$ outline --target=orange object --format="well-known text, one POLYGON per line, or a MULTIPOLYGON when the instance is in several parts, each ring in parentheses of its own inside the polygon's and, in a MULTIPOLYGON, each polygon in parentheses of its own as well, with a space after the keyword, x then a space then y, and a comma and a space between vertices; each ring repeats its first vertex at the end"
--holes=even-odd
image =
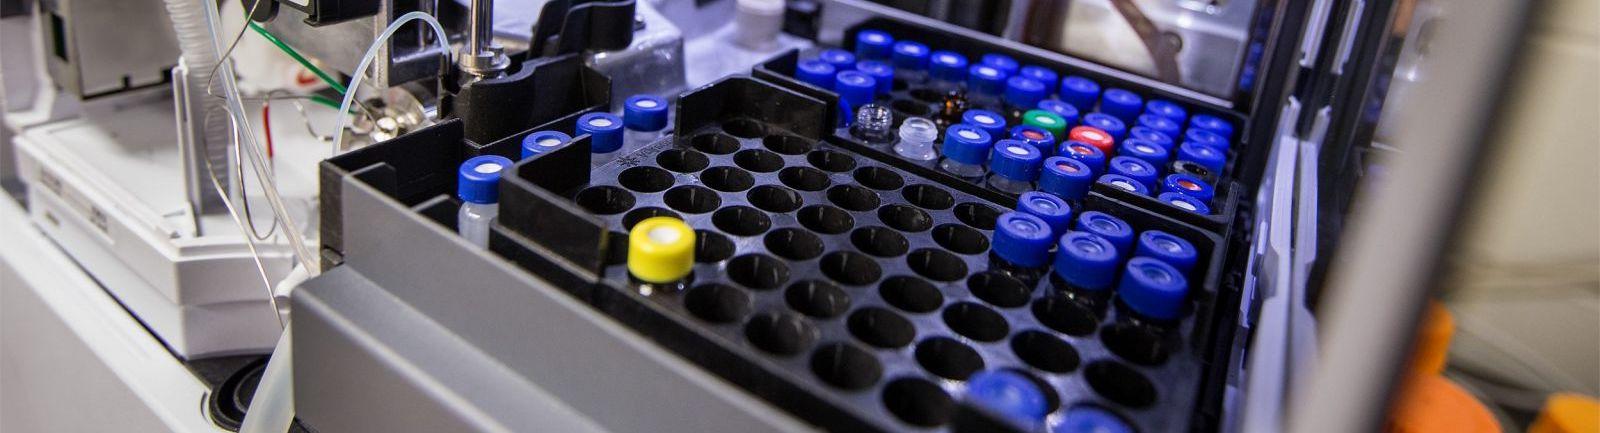
POLYGON ((1501 428, 1496 419, 1480 401, 1449 380, 1437 374, 1430 374, 1411 378, 1407 383, 1391 413, 1386 432, 1395 433, 1426 433, 1441 432, 1464 433, 1481 433, 1500 432, 1501 428))
POLYGON ((1595 433, 1600 432, 1600 402, 1592 397, 1569 393, 1559 393, 1550 396, 1540 414, 1530 427, 1527 433, 1595 433))
POLYGON ((1432 301, 1425 312, 1423 320, 1418 329, 1411 363, 1412 374, 1440 374, 1444 370, 1448 351, 1454 331, 1454 323, 1452 314, 1437 301, 1432 301))

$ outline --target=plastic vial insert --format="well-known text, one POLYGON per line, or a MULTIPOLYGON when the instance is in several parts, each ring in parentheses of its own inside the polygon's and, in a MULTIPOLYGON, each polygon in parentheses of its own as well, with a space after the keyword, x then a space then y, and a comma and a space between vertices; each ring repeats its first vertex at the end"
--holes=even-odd
POLYGON ((575 134, 580 135, 590 135, 591 155, 592 166, 600 166, 616 158, 624 143, 623 130, 623 119, 609 113, 589 113, 580 117, 575 126, 575 134))
POLYGON ((873 103, 862 106, 856 113, 855 121, 851 127, 851 133, 856 137, 866 141, 870 144, 887 144, 893 140, 891 133, 893 118, 892 111, 883 105, 873 103))
POLYGON ((946 129, 943 151, 945 158, 939 165, 941 169, 958 177, 966 179, 981 179, 986 172, 984 165, 987 161, 991 148, 991 136, 983 130, 975 126, 963 123, 950 126, 946 129))
POLYGON ((514 164, 508 158, 491 155, 485 155, 469 159, 460 166, 458 173, 458 196, 463 202, 458 212, 457 227, 461 236, 480 248, 487 248, 490 226, 498 214, 498 183, 503 172, 514 164))
POLYGON ((899 141, 893 148, 896 154, 907 159, 919 161, 930 161, 936 159, 938 155, 933 146, 934 141, 938 136, 938 130, 934 122, 928 119, 919 117, 912 117, 904 121, 898 131, 899 141))
POLYGON ((990 175, 987 182, 990 187, 1000 191, 1012 194, 1019 194, 1033 190, 1033 182, 1038 178, 1041 167, 1042 155, 1038 149, 1031 145, 1017 140, 1001 140, 995 143, 990 159, 990 175))
POLYGON ((642 148, 660 138, 668 122, 668 105, 665 99, 657 96, 642 94, 630 97, 624 102, 623 117, 625 127, 624 154, 629 153, 633 150, 642 148))

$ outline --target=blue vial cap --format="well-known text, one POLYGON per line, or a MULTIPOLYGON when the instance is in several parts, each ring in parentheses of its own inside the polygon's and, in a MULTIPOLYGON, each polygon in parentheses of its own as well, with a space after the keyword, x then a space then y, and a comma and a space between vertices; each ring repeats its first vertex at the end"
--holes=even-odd
POLYGON ((1124 89, 1110 88, 1105 90, 1101 97, 1099 111, 1112 115, 1126 122, 1132 122, 1143 110, 1143 99, 1135 93, 1124 89))
POLYGON ((1109 241, 1117 250, 1121 254, 1126 254, 1131 252, 1134 239, 1134 232, 1131 226, 1121 219, 1099 211, 1088 211, 1080 214, 1077 218, 1076 230, 1095 234, 1109 241))
POLYGON ((623 144, 623 122, 621 118, 609 113, 596 112, 583 115, 578 119, 575 129, 577 135, 587 134, 591 136, 591 153, 607 153, 615 151, 621 148, 623 144))
POLYGON ((1165 166, 1170 159, 1170 152, 1165 148, 1145 140, 1136 138, 1131 138, 1119 143, 1117 151, 1119 157, 1130 157, 1139 159, 1148 163, 1153 166, 1158 167, 1165 166))
POLYGON ((572 137, 564 133, 557 131, 550 131, 538 131, 530 134, 522 139, 521 152, 521 158, 525 159, 534 155, 539 154, 546 153, 565 145, 571 142, 572 137))
POLYGON ((1033 79, 1047 85, 1053 85, 1058 82, 1059 78, 1058 74, 1052 70, 1044 67, 1033 65, 1024 66, 1019 70, 1018 75, 1033 79))
POLYGON ((995 53, 982 55, 979 63, 992 66, 1002 71, 1007 75, 1013 75, 1019 72, 1020 64, 1013 58, 1006 55, 995 53))
POLYGON ((965 81, 968 67, 968 60, 962 55, 949 51, 936 51, 930 54, 930 75, 935 79, 953 82, 960 82, 965 81))
POLYGON ((1163 180, 1161 192, 1171 192, 1183 194, 1194 198, 1200 201, 1209 203, 1213 200, 1215 193, 1213 186, 1198 177, 1191 174, 1183 173, 1170 174, 1163 180))
POLYGON ((1197 114, 1189 119, 1189 125, 1190 129, 1197 128, 1211 131, 1227 139, 1232 139, 1234 131, 1234 125, 1229 121, 1217 116, 1206 114, 1197 114))
POLYGON ((1107 158, 1103 151, 1090 144, 1077 141, 1069 141, 1060 147, 1060 155, 1082 162, 1088 167, 1095 176, 1105 171, 1107 158))
POLYGON ((1157 320, 1166 321, 1176 320, 1180 317, 1186 298, 1188 289, 1186 280, 1180 272, 1170 265, 1154 258, 1144 257, 1136 257, 1129 260, 1117 288, 1119 297, 1128 308, 1138 315, 1157 320))
POLYGON ((831 48, 820 51, 817 57, 833 66, 838 70, 847 70, 852 68, 857 61, 856 56, 851 52, 835 48, 831 48))
POLYGON ((968 71, 968 90, 977 93, 993 95, 999 95, 1003 92, 1007 75, 1001 70, 990 65, 979 64, 971 66, 968 71))
POLYGON ((1087 78, 1079 76, 1068 76, 1062 79, 1059 90, 1060 97, 1064 101, 1074 105, 1081 111, 1088 111, 1094 108, 1095 101, 1099 99, 1101 88, 1099 84, 1087 78))
POLYGON ((498 202, 498 182, 505 170, 509 170, 513 163, 509 158, 493 155, 483 155, 468 159, 462 163, 458 171, 458 182, 457 197, 466 202, 484 204, 491 204, 498 202))
POLYGON ((1053 135, 1049 131, 1039 127, 1031 125, 1019 125, 1011 129, 1010 139, 1017 140, 1033 146, 1038 150, 1042 156, 1053 156, 1055 148, 1055 140, 1053 135))
POLYGON ((1071 224, 1071 207, 1062 199, 1054 195, 1038 191, 1032 191, 1021 194, 1017 207, 1018 211, 1038 217, 1049 225, 1053 233, 1064 233, 1071 224))
POLYGON ((1062 117, 1067 122, 1066 129, 1070 130, 1071 127, 1076 126, 1079 120, 1079 110, 1074 106, 1061 100, 1053 99, 1047 99, 1038 101, 1037 108, 1049 111, 1062 117))
POLYGON ((1041 167, 1042 155, 1036 147, 1020 141, 1007 139, 995 142, 990 157, 990 169, 994 174, 1008 179, 1020 181, 1033 181, 1038 178, 1041 167))
POLYGON ((966 399, 975 405, 986 408, 1002 416, 1027 424, 1037 423, 1043 420, 1048 411, 1048 402, 1044 394, 1032 380, 1012 371, 1001 370, 980 371, 968 377, 966 399))
POLYGON ((990 151, 992 136, 982 129, 970 124, 963 123, 950 126, 944 131, 945 135, 943 151, 947 158, 961 163, 981 165, 987 162, 990 151))
POLYGON ((859 71, 850 70, 841 72, 836 75, 833 88, 849 108, 849 112, 853 113, 855 109, 874 100, 877 85, 875 79, 859 71))
POLYGON ((930 50, 926 45, 913 41, 898 41, 893 46, 892 61, 894 66, 899 69, 919 71, 928 69, 930 50))
POLYGON ((856 63, 856 70, 866 74, 875 80, 875 93, 880 94, 887 94, 892 91, 894 75, 894 68, 887 63, 875 60, 864 60, 856 63))
POLYGON ((1169 233, 1158 230, 1146 230, 1139 235, 1134 254, 1137 257, 1150 257, 1167 263, 1184 274, 1190 273, 1198 260, 1198 251, 1194 245, 1186 240, 1169 233))
POLYGON ((1181 124, 1169 118, 1158 115, 1150 114, 1140 114, 1137 119, 1137 126, 1149 128, 1171 136, 1177 136, 1182 130, 1181 124))
POLYGON ((1003 96, 1004 102, 1012 106, 1025 108, 1037 106, 1046 95, 1046 88, 1043 82, 1027 77, 1018 75, 1010 77, 1006 80, 1005 92, 1003 96))
POLYGON ((1147 191, 1154 188, 1160 173, 1157 166, 1138 158, 1127 156, 1115 156, 1110 160, 1108 173, 1124 176, 1134 180, 1145 186, 1147 191))
POLYGON ((1141 126, 1135 126, 1129 130, 1128 138, 1142 140, 1161 147, 1169 151, 1173 150, 1174 144, 1172 136, 1168 134, 1157 131, 1153 129, 1141 126))
POLYGON ((1174 192, 1165 192, 1158 195, 1158 200, 1192 213, 1203 215, 1210 215, 1211 211, 1207 204, 1187 195, 1174 192))
POLYGON ((1119 141, 1123 139, 1126 135, 1127 130, 1126 125, 1122 120, 1108 114, 1099 112, 1083 115, 1082 124, 1099 129, 1111 135, 1114 140, 1119 141))
POLYGON ((1230 145, 1227 139, 1220 135, 1208 130, 1197 128, 1190 128, 1183 133, 1184 143, 1193 143, 1208 146, 1225 152, 1229 149, 1230 145))
POLYGON ((1179 124, 1187 120, 1187 111, 1179 104, 1170 100, 1158 99, 1151 99, 1145 103, 1144 113, 1156 115, 1167 118, 1179 124))
POLYGON ((632 96, 625 100, 623 114, 625 127, 638 131, 658 131, 665 128, 667 121, 668 105, 666 99, 653 95, 641 94, 632 96))
POLYGON ((889 59, 895 39, 887 33, 879 30, 861 30, 856 36, 855 54, 860 58, 865 59, 889 59))
POLYGON ((1088 165, 1081 161, 1063 156, 1054 156, 1044 160, 1038 185, 1039 190, 1070 200, 1081 200, 1087 193, 1094 176, 1094 172, 1088 165))
POLYGON ((992 111, 977 109, 969 109, 962 114, 962 122, 974 125, 989 133, 992 138, 998 139, 1006 136, 1006 124, 1004 116, 992 111))
POLYGON ((1110 290, 1118 274, 1117 268, 1121 255, 1113 244, 1101 236, 1082 231, 1071 231, 1060 237, 1054 263, 1054 273, 1067 283, 1076 288, 1092 291, 1110 290))
POLYGON ((1222 173, 1223 169, 1226 164, 1226 156, 1224 152, 1218 149, 1208 146, 1192 143, 1184 143, 1178 146, 1177 159, 1181 160, 1190 161, 1205 167, 1215 173, 1222 173))
POLYGON ((1083 406, 1070 409, 1063 415, 1058 423, 1051 428, 1051 433, 1131 433, 1135 431, 1122 418, 1105 410, 1091 406, 1083 406))
POLYGON ((1036 216, 1018 212, 1006 212, 998 218, 992 242, 992 249, 995 255, 1010 263, 1029 268, 1036 268, 1046 265, 1049 261, 1049 250, 1054 238, 1047 223, 1036 216))
POLYGON ((800 81, 826 89, 832 89, 834 76, 837 70, 833 65, 819 59, 808 59, 797 62, 795 75, 800 81))
POLYGON ((1108 173, 1100 177, 1097 182, 1116 188, 1143 195, 1149 195, 1150 191, 1149 187, 1139 179, 1132 178, 1124 175, 1112 173, 1108 173))

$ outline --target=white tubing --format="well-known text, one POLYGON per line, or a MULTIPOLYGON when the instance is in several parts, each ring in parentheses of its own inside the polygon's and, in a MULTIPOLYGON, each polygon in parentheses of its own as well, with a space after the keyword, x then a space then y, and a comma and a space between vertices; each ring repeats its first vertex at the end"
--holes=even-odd
POLYGON ((268 361, 238 432, 243 433, 279 433, 288 431, 294 417, 292 347, 291 330, 286 327, 268 361))
POLYGON ((447 43, 448 37, 441 24, 433 17, 423 12, 415 11, 405 14, 390 24, 368 49, 352 74, 352 80, 349 84, 337 114, 333 155, 336 155, 343 151, 344 128, 348 127, 349 113, 361 83, 365 77, 367 70, 377 55, 378 51, 401 26, 413 20, 421 20, 428 24, 435 34, 435 42, 445 52, 447 57, 444 61, 450 61, 449 56, 450 50, 447 43))

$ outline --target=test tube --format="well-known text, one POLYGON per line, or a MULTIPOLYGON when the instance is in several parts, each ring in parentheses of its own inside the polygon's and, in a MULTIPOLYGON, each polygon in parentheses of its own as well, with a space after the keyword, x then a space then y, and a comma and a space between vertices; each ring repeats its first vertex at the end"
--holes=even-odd
POLYGON ((490 230, 493 220, 498 216, 498 185, 503 172, 514 164, 507 158, 494 155, 482 155, 464 161, 460 166, 458 172, 457 197, 463 202, 458 211, 457 225, 458 233, 470 243, 480 248, 487 248, 490 230))

